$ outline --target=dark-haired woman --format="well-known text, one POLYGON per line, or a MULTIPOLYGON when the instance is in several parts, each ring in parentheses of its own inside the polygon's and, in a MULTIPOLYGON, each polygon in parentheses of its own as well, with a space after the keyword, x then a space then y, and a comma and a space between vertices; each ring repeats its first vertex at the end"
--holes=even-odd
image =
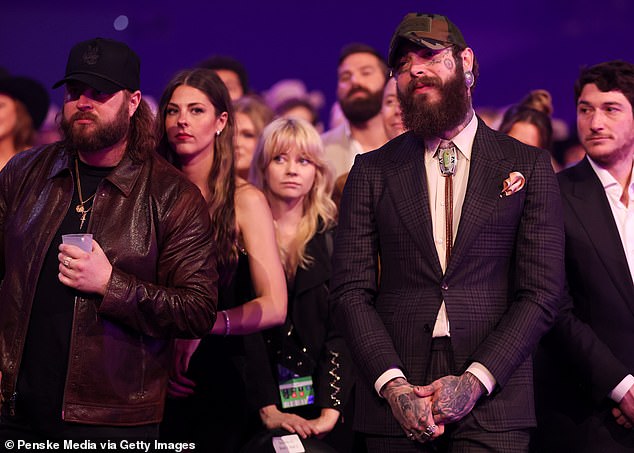
POLYGON ((158 124, 160 139, 159 150, 199 187, 208 203, 218 251, 219 291, 218 317, 209 335, 202 340, 176 340, 174 364, 168 389, 168 405, 162 431, 163 438, 193 441, 199 451, 236 452, 257 426, 257 417, 247 406, 245 345, 261 337, 249 334, 283 323, 286 315, 286 286, 275 238, 272 215, 264 195, 257 189, 234 174, 234 140, 235 126, 231 102, 226 87, 216 74, 206 68, 180 72, 169 84, 160 101, 158 124))

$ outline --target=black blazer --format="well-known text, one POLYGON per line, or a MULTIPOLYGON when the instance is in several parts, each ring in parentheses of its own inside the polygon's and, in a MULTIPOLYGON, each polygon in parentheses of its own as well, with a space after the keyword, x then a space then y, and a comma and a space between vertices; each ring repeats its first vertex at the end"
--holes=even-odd
POLYGON ((580 451, 617 451, 625 446, 634 449, 634 433, 617 426, 609 410, 616 405, 608 397, 609 393, 627 374, 634 373, 634 285, 615 221, 603 186, 586 158, 574 167, 560 173, 558 177, 563 201, 566 239, 565 260, 568 291, 566 305, 552 331, 544 338, 536 356, 536 370, 539 422, 538 440, 546 444, 539 451, 547 451, 554 446, 580 451))
POLYGON ((444 275, 434 244, 424 161, 424 143, 409 132, 394 139, 378 150, 358 156, 344 189, 334 254, 331 294, 337 317, 361 376, 357 388, 355 423, 358 430, 383 435, 402 436, 402 430, 394 418, 387 403, 377 395, 373 387, 375 380, 389 368, 400 367, 411 383, 422 384, 428 364, 432 331, 441 302, 445 301, 449 318, 457 372, 463 372, 472 361, 483 363, 496 379, 499 386, 493 395, 481 398, 473 413, 484 428, 494 430, 521 428, 534 425, 531 353, 544 332, 551 326, 559 309, 560 294, 563 286, 563 228, 559 192, 548 154, 492 130, 479 120, 472 152, 469 179, 451 259, 444 275), (513 170, 521 172, 527 180, 524 189, 508 197, 499 197, 503 182, 513 170), (380 283, 378 279, 377 265, 379 254, 381 261, 380 283))
POLYGON ((314 259, 308 269, 298 268, 292 290, 289 290, 289 317, 284 325, 270 329, 262 334, 266 345, 264 353, 255 353, 252 349, 249 354, 250 365, 254 371, 252 375, 253 404, 258 408, 275 403, 281 411, 277 380, 275 355, 276 339, 287 333, 289 324, 293 325, 293 339, 299 347, 304 348, 317 366, 312 374, 315 391, 315 409, 326 408, 333 408, 341 411, 348 400, 353 383, 352 363, 342 336, 336 331, 328 298, 328 286, 331 274, 332 230, 324 233, 318 233, 307 243, 307 253, 314 259))

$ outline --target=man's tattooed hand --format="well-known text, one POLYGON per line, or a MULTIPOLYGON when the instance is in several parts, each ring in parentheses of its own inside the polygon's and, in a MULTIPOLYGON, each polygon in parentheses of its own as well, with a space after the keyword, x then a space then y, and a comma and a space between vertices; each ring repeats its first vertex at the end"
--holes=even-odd
POLYGON ((486 390, 482 383, 471 373, 466 372, 460 376, 446 376, 437 380, 426 386, 416 387, 414 390, 417 396, 424 397, 431 397, 432 401, 432 413, 437 424, 441 423, 446 424, 458 421, 470 412, 479 398, 486 390))
POLYGON ((432 413, 432 401, 430 397, 420 397, 414 393, 414 386, 410 384, 403 378, 397 378, 387 383, 384 387, 381 393, 390 405, 394 416, 401 426, 408 437, 414 441, 425 442, 441 435, 444 431, 444 427, 440 426, 436 427, 432 413), (429 435, 424 432, 434 431, 433 435, 429 435), (433 429, 428 429, 431 425, 433 429))

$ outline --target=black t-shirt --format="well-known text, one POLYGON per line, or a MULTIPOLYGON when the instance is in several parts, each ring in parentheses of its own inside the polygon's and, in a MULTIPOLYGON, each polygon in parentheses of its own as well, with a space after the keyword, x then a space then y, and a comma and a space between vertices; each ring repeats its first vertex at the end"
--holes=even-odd
MULTIPOLYGON (((75 208, 80 203, 76 185, 72 202, 47 251, 37 283, 17 384, 16 409, 19 415, 27 417, 33 427, 52 432, 59 432, 62 428, 62 403, 67 370, 75 296, 80 293, 62 284, 58 278, 59 267, 58 248, 62 241, 61 236, 65 234, 88 232, 90 211, 87 215, 83 227, 80 232, 81 215, 75 208)), ((88 166, 79 162, 79 169, 83 201, 94 194, 101 180, 111 172, 112 168, 88 166)), ((84 204, 85 210, 92 206, 92 200, 84 204)))

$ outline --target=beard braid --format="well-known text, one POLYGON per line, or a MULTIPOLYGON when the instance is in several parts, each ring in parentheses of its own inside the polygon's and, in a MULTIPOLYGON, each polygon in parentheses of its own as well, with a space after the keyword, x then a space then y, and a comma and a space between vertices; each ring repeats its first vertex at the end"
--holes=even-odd
POLYGON ((444 132, 454 129, 464 121, 470 109, 471 103, 462 70, 457 70, 452 78, 443 83, 437 77, 423 77, 412 79, 408 85, 405 93, 397 90, 402 109, 403 121, 406 127, 424 140, 442 136, 444 132), (428 86, 433 86, 439 91, 440 99, 434 103, 429 102, 427 93, 415 94, 416 83, 423 83, 428 86))
POLYGON ((61 127, 64 138, 64 142, 67 147, 75 152, 80 151, 88 153, 95 152, 108 148, 119 142, 127 136, 129 130, 130 124, 129 112, 127 102, 122 102, 121 106, 117 112, 115 117, 110 123, 104 123, 98 119, 95 115, 89 112, 77 112, 68 120, 62 115, 61 127), (76 127, 74 125, 75 120, 82 119, 93 119, 95 128, 94 130, 88 130, 80 125, 76 127))
POLYGON ((350 123, 355 124, 362 123, 367 121, 379 114, 382 106, 382 100, 383 94, 382 90, 376 92, 372 92, 362 87, 357 87, 352 89, 351 89, 346 98, 339 100, 342 111, 350 123), (361 98, 348 99, 350 95, 358 91, 366 92, 367 97, 361 98))

